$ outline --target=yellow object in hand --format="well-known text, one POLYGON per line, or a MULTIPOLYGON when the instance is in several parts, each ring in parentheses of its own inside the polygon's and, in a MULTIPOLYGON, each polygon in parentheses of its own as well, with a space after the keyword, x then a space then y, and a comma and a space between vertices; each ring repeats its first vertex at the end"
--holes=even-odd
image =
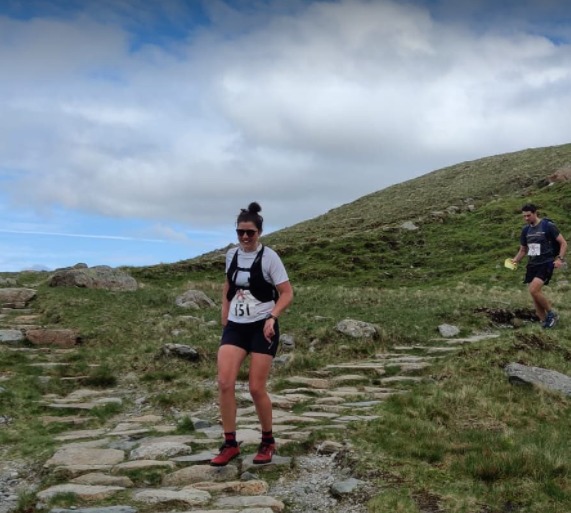
POLYGON ((518 266, 519 265, 510 258, 506 258, 504 262, 504 267, 505 267, 511 270, 516 270, 518 266))

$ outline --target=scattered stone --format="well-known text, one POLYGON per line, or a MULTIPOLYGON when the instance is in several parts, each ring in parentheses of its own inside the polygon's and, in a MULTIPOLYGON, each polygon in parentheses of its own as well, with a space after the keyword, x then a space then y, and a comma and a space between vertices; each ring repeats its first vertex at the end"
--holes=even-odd
POLYGON ((0 344, 7 344, 11 345, 18 344, 24 341, 25 339, 24 335, 23 335, 22 331, 18 330, 10 329, 4 329, 0 331, 0 344))
POLYGON ((560 392, 567 396, 571 396, 571 377, 555 371, 538 367, 530 367, 516 363, 509 363, 504 370, 508 377, 510 383, 515 384, 529 384, 548 389, 553 391, 560 392))
POLYGON ((333 441, 328 441, 326 440, 318 445, 316 450, 318 454, 326 454, 331 455, 340 452, 345 447, 341 443, 333 441))
POLYGON ((292 355, 287 354, 283 354, 278 356, 273 359, 272 364, 277 367, 280 366, 284 366, 288 364, 292 361, 292 355))
POLYGON ((181 344, 169 343, 162 346, 160 352, 160 356, 169 357, 177 357, 185 360, 194 361, 199 361, 200 356, 197 350, 187 345, 181 344))
POLYGON ((336 327, 337 331, 338 331, 353 338, 374 338, 378 336, 378 330, 373 324, 362 321, 350 319, 346 319, 339 322, 336 327))
POLYGON ((294 349, 295 347, 295 340, 293 336, 294 335, 286 334, 282 334, 280 337, 280 342, 284 351, 290 351, 294 349))
POLYGON ((124 271, 119 269, 114 269, 108 266, 96 266, 91 268, 80 268, 62 269, 55 272, 48 281, 49 286, 56 287, 73 287, 97 289, 103 289, 113 291, 134 291, 138 289, 138 282, 124 271))
POLYGON ((190 290, 176 298, 175 303, 178 306, 184 308, 196 309, 209 308, 216 308, 216 303, 207 296, 204 292, 197 290, 190 290))
POLYGON ((33 300, 36 297, 37 291, 29 288, 16 288, 10 287, 8 288, 0 288, 0 306, 6 308, 25 309, 29 302, 33 300))
POLYGON ((73 347, 81 342, 81 338, 76 330, 68 329, 30 329, 25 332, 26 339, 34 345, 43 345, 56 346, 66 348, 73 347))
POLYGON ((447 338, 449 338, 454 337, 460 333, 460 329, 456 326, 451 325, 447 324, 443 324, 438 326, 438 329, 442 337, 447 338))
POLYGON ((352 493, 358 488, 366 484, 362 481, 354 478, 351 478, 346 480, 336 482, 331 485, 331 492, 333 496, 340 498, 344 496, 352 493))
POLYGON ((420 228, 411 221, 406 221, 399 227, 402 229, 408 231, 415 231, 419 229, 420 228))

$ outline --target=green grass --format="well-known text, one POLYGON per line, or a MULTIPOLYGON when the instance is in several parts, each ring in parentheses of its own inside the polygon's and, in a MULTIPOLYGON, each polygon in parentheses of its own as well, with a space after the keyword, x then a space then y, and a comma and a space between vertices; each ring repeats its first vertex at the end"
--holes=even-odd
MULTIPOLYGON (((292 388, 285 378, 295 375, 313 375, 327 365, 369 358, 402 345, 443 345, 437 327, 444 323, 458 325, 463 336, 494 329, 502 336, 469 346, 417 373, 427 380, 377 407, 378 421, 351 424, 342 433, 315 427, 308 443, 289 446, 292 456, 308 451, 323 439, 352 440, 355 447, 353 472, 376 486, 377 492, 368 502, 371 513, 444 511, 448 513, 571 512, 571 450, 568 441, 571 412, 569 398, 533 388, 511 386, 502 370, 509 361, 549 368, 571 376, 571 319, 569 271, 557 271, 547 293, 563 319, 554 331, 545 332, 535 323, 525 322, 519 329, 499 326, 492 313, 527 311, 533 306, 522 282, 524 267, 512 273, 502 267, 503 260, 518 250, 522 203, 535 202, 571 240, 571 187, 568 182, 547 186, 546 176, 571 162, 571 144, 501 155, 453 166, 372 194, 316 218, 263 237, 283 257, 295 291, 294 303, 280 320, 283 332, 295 337, 295 349, 289 362, 273 370, 274 391, 292 388), (335 329, 338 322, 347 318, 371 322, 377 327, 377 336, 366 340, 351 339, 335 329), (399 226, 411 219, 420 229, 406 232, 399 226), (457 214, 434 215, 450 206, 460 207, 457 214)), ((57 357, 69 365, 46 370, 28 364, 50 361, 53 356, 45 353, 33 360, 29 354, 0 348, 0 374, 6 377, 0 395, 0 412, 13 420, 0 430, 2 457, 48 458, 55 446, 54 437, 65 427, 59 424, 44 426, 35 419, 50 412, 38 401, 47 393, 66 395, 79 385, 106 390, 128 386, 156 410, 168 415, 172 408, 189 412, 215 400, 216 355, 221 328, 219 307, 195 312, 176 307, 175 298, 190 288, 202 290, 219 305, 222 289, 224 249, 178 263, 126 269, 142 284, 140 290, 125 293, 47 286, 48 273, 18 273, 18 284, 39 290, 33 305, 45 326, 78 329, 83 343, 75 352, 57 357), (171 342, 193 345, 201 355, 197 363, 161 356, 161 346, 171 342), (59 377, 81 377, 81 383, 61 382, 59 377), (183 319, 190 314, 203 321, 183 319)), ((109 405, 94 410, 88 427, 101 425, 128 406, 109 405)), ((181 420, 177 426, 179 434, 192 431, 192 424, 181 420)), ((22 497, 21 513, 28 509, 30 497, 22 497)), ((247 366, 240 373, 240 379, 247 379, 247 366)), ((399 372, 395 366, 386 375, 399 372)))

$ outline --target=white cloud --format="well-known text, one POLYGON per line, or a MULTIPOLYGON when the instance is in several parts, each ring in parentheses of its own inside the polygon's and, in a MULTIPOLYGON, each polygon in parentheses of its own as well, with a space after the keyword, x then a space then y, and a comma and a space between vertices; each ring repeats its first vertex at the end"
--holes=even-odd
MULTIPOLYGON (((449 164, 507 151, 568 142, 571 101, 571 46, 556 43, 534 32, 522 32, 523 19, 503 19, 478 31, 458 18, 452 23, 433 17, 425 7, 387 1, 344 0, 336 2, 295 3, 295 8, 276 3, 276 11, 258 10, 259 16, 246 15, 222 2, 208 3, 214 22, 164 48, 147 44, 133 51, 130 33, 110 16, 78 15, 65 19, 36 19, 16 21, 0 17, 0 64, 9 77, 0 83, 0 173, 9 169, 12 177, 4 189, 18 202, 48 209, 52 205, 109 216, 154 220, 167 231, 172 221, 208 228, 232 222, 240 207, 259 200, 273 224, 290 225, 387 186, 449 164)), ((139 14, 136 23, 145 23, 145 12, 139 14)), ((130 8, 130 2, 123 3, 119 14, 130 8)), ((185 237, 174 231, 169 236, 185 237)))

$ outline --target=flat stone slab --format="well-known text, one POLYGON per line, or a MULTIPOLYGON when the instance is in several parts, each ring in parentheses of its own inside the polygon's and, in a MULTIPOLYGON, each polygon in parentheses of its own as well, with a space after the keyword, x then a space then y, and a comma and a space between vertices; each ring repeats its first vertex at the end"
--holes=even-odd
POLYGON ((313 411, 309 411, 302 413, 303 418, 304 417, 317 418, 330 419, 338 417, 339 416, 335 413, 319 412, 313 411))
POLYGON ((171 457, 171 461, 183 463, 199 463, 208 462, 218 454, 213 451, 202 451, 198 453, 185 456, 180 456, 172 458, 171 457))
POLYGON ((60 402, 50 403, 46 403, 45 406, 54 409, 73 410, 77 409, 82 410, 91 410, 95 408, 100 407, 107 404, 113 404, 122 405, 122 399, 118 398, 101 398, 91 402, 75 403, 60 402))
POLYGON ((25 338, 23 334, 20 330, 8 329, 0 330, 0 343, 7 344, 17 344, 23 341, 25 338))
POLYGON ((338 414, 338 415, 346 412, 346 408, 342 406, 322 404, 315 404, 311 407, 312 411, 314 411, 325 412, 333 414, 338 414))
POLYGON ((127 476, 114 476, 98 472, 88 473, 72 479, 69 483, 75 484, 79 484, 95 486, 118 486, 128 488, 133 487, 133 483, 127 476))
POLYGON ((133 461, 129 461, 115 465, 112 470, 112 474, 118 474, 123 472, 127 472, 135 470, 144 470, 148 469, 159 468, 173 469, 177 466, 172 461, 150 460, 137 460, 133 461))
POLYGON ((487 334, 475 335, 468 337, 457 338, 449 339, 441 338, 431 339, 432 341, 441 342, 445 342, 450 345, 461 344, 467 344, 476 343, 485 340, 494 338, 498 338, 501 334, 497 334, 487 334))
POLYGON ((343 406, 347 408, 370 408, 377 405, 382 404, 382 401, 376 400, 372 401, 364 401, 360 402, 344 403, 343 406))
POLYGON ((101 507, 84 508, 68 509, 56 508, 51 510, 50 513, 137 513, 138 510, 130 506, 122 505, 117 506, 101 507))
POLYGON ((278 454, 274 454, 270 463, 262 464, 253 464, 254 454, 249 454, 244 457, 242 461, 242 471, 252 470, 265 468, 284 467, 282 466, 288 467, 291 465, 292 457, 280 456, 278 454))
POLYGON ((77 416, 42 416, 38 419, 45 425, 56 423, 68 424, 75 425, 82 424, 89 421, 93 419, 92 417, 86 417, 75 415, 77 416))
POLYGON ((89 501, 102 500, 108 498, 125 489, 124 487, 114 486, 96 486, 72 484, 64 484, 60 485, 56 485, 41 491, 37 494, 37 498, 41 501, 46 501, 60 494, 73 494, 83 500, 89 501))
POLYGON ((164 476, 162 485, 168 487, 179 487, 192 485, 203 481, 216 482, 222 482, 230 480, 235 480, 238 475, 238 470, 236 466, 231 464, 221 467, 216 467, 208 465, 196 465, 184 468, 164 476))
POLYGON ((393 376, 391 377, 383 378, 380 380, 382 384, 391 383, 414 382, 420 382, 424 380, 425 379, 421 377, 405 376, 393 376))
POLYGON ((554 391, 560 392, 567 396, 571 396, 571 377, 553 370, 536 367, 530 367, 515 363, 509 363, 504 370, 511 384, 521 384, 525 383, 548 389, 554 391))
POLYGON ((298 385, 304 385, 312 389, 325 389, 329 388, 329 381, 325 379, 319 378, 312 378, 300 376, 296 376, 285 379, 286 382, 298 385))
POLYGON ((135 417, 133 417, 125 421, 128 422, 132 422, 142 424, 155 424, 163 421, 164 420, 163 416, 151 414, 147 415, 146 415, 135 417))
POLYGON ((347 374, 345 375, 335 376, 331 378, 331 382, 337 385, 350 382, 355 382, 368 381, 368 377, 361 374, 347 374))
POLYGON ((334 418, 334 422, 343 423, 356 422, 365 421, 369 421, 374 420, 380 418, 380 416, 376 416, 354 415, 350 415, 352 416, 339 417, 335 419, 334 418))
POLYGON ((84 465, 113 465, 119 463, 124 460, 125 455, 124 451, 115 449, 103 449, 79 447, 64 447, 59 450, 49 459, 45 462, 44 467, 57 466, 84 465))
POLYGON ((327 365, 326 368, 329 369, 359 370, 360 371, 374 371, 378 374, 383 374, 385 371, 385 362, 364 362, 362 363, 355 363, 335 364, 327 365))
POLYGON ((102 436, 106 433, 106 429, 96 429, 92 430, 85 430, 71 431, 64 434, 55 436, 54 439, 58 441, 67 441, 80 439, 87 438, 94 438, 102 436))
POLYGON ((408 363, 424 361, 428 358, 424 356, 404 355, 393 355, 385 353, 375 354, 376 359, 384 360, 386 364, 387 363, 408 363))
POLYGON ((281 390, 281 393, 286 396, 289 394, 306 394, 312 397, 320 396, 326 393, 326 389, 316 389, 305 387, 298 387, 294 388, 281 390))
POLYGON ((242 481, 212 482, 201 482, 193 484, 192 487, 196 489, 203 490, 213 493, 231 493, 243 496, 252 496, 265 495, 269 489, 268 483, 262 480, 255 479, 255 480, 242 481))
POLYGON ((174 457, 190 455, 192 452, 192 448, 188 445, 175 442, 170 442, 158 442, 154 444, 147 444, 134 449, 130 454, 130 460, 149 460, 168 459, 174 457))
POLYGON ((209 502, 211 498, 210 493, 206 491, 188 488, 179 491, 160 489, 152 489, 142 490, 134 494, 133 499, 136 501, 143 502, 147 504, 154 504, 185 503, 191 506, 198 505, 203 505, 209 502))
POLYGON ((253 497, 224 497, 217 500, 214 505, 217 507, 232 507, 237 508, 242 512, 243 508, 270 508, 275 513, 281 512, 285 510, 285 504, 282 502, 272 497, 266 496, 255 496, 253 497))
POLYGON ((338 405, 344 402, 344 399, 341 397, 336 397, 332 396, 334 397, 322 397, 315 400, 314 403, 320 405, 338 405))
POLYGON ((52 469, 52 473, 57 476, 61 476, 68 479, 77 477, 87 473, 98 472, 108 472, 112 469, 112 465, 68 465, 66 466, 58 466, 52 469))
MULTIPOLYGON (((427 362, 420 362, 416 363, 399 363, 394 365, 400 368, 400 372, 410 372, 424 369, 431 366, 431 364, 427 362)), ((388 365, 386 366, 390 366, 392 365, 388 365)))

